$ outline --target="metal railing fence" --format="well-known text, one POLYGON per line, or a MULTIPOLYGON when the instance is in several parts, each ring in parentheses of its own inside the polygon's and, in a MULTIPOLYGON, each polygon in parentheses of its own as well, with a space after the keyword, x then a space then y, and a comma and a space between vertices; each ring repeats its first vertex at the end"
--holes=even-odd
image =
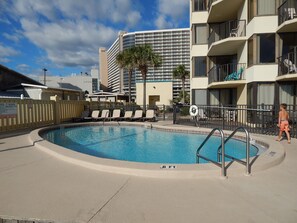
POLYGON ((278 76, 294 73, 297 73, 297 47, 295 47, 290 50, 292 51, 280 57, 278 57, 278 76))
POLYGON ((244 72, 245 70, 246 64, 244 63, 229 63, 231 64, 214 65, 216 66, 212 67, 208 73, 208 83, 210 84, 213 82, 218 82, 236 80, 244 80, 245 78, 244 72))
MULTIPOLYGON (((233 130, 238 127, 242 126, 252 133, 262 134, 269 135, 277 135, 279 130, 277 126, 278 122, 278 117, 279 107, 274 105, 266 105, 265 104, 252 106, 242 105, 209 106, 205 105, 196 105, 199 111, 197 116, 191 116, 189 113, 190 105, 178 106, 174 106, 173 111, 173 123, 178 124, 196 126, 207 128, 220 128, 224 130, 233 130)), ((290 126, 290 134, 292 138, 297 138, 297 106, 288 105, 287 110, 289 114, 290 118, 289 122, 290 126)))
POLYGON ((246 21, 244 20, 232 20, 230 21, 229 21, 217 24, 210 24, 211 31, 208 40, 208 45, 209 47, 215 42, 225 39, 229 37, 244 37, 246 34, 246 21))
POLYGON ((296 18, 297 18, 297 0, 285 0, 278 8, 278 25, 280 25, 286 21, 296 18))

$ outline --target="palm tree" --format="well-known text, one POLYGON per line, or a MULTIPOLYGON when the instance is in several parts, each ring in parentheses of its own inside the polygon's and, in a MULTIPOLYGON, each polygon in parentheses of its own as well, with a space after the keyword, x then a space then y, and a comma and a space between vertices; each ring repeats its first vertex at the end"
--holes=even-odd
POLYGON ((183 103, 185 103, 185 82, 186 80, 189 76, 190 72, 187 70, 186 69, 185 65, 180 65, 176 67, 173 71, 173 77, 177 79, 181 79, 182 83, 183 100, 183 103))
POLYGON ((132 73, 135 67, 135 63, 134 57, 135 47, 131 47, 131 48, 126 49, 117 55, 116 60, 116 61, 120 68, 125 69, 127 69, 128 73, 128 79, 129 97, 129 103, 131 103, 131 85, 132 73))
POLYGON ((160 55, 155 53, 150 45, 144 44, 146 45, 140 45, 135 47, 135 51, 134 58, 136 67, 141 73, 143 81, 143 100, 144 112, 146 109, 146 80, 147 74, 149 67, 153 67, 156 68, 160 66, 162 62, 160 55))

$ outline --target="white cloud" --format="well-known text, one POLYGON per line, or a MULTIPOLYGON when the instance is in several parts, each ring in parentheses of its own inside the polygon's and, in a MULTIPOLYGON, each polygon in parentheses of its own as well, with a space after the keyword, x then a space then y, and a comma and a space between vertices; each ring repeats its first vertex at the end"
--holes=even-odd
POLYGON ((0 60, 2 63, 6 63, 10 61, 9 57, 15 56, 19 54, 19 52, 12 48, 11 47, 2 45, 2 43, 0 43, 0 60))
POLYGON ((174 25, 171 22, 167 21, 166 22, 166 17, 162 15, 158 15, 160 16, 155 20, 155 24, 158 29, 163 29, 170 28, 174 25))
POLYGON ((4 33, 2 34, 5 38, 14 42, 19 42, 22 37, 21 35, 16 32, 14 34, 4 33))
POLYGON ((98 63, 98 47, 109 45, 115 38, 117 34, 117 30, 93 22, 82 20, 77 22, 73 21, 62 21, 59 23, 48 23, 38 24, 26 19, 22 19, 21 23, 24 30, 24 35, 33 43, 46 51, 49 59, 54 63, 61 66, 91 66, 98 63))
POLYGON ((178 26, 179 25, 179 21, 184 20, 184 17, 187 17, 189 13, 189 2, 191 1, 185 0, 157 0, 158 4, 158 10, 157 17, 155 21, 155 25, 159 28, 174 28, 178 26))
POLYGON ((127 15, 126 14, 127 18, 126 19, 129 26, 134 27, 138 22, 141 18, 141 16, 139 12, 133 11, 135 12, 132 12, 127 15))
POLYGON ((26 64, 21 64, 17 65, 17 68, 21 70, 25 70, 29 69, 30 66, 26 64))
MULTIPOLYGON (((109 47, 116 37, 119 30, 108 26, 110 22, 114 23, 113 27, 119 24, 127 28, 136 26, 141 19, 141 14, 137 11, 133 9, 133 0, 108 0, 108 4, 106 0, 54 0, 50 1, 36 0, 11 0, 11 4, 9 8, 9 18, 20 23, 24 37, 28 39, 34 44, 45 51, 49 60, 59 66, 92 66, 98 64, 98 47, 109 47)), ((14 36, 5 32, 4 37, 13 41, 17 41, 20 36, 14 36)))

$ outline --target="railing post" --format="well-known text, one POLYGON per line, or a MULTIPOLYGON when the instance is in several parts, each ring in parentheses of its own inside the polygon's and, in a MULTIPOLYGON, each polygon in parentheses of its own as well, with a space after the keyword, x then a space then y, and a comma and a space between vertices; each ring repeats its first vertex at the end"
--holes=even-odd
POLYGON ((224 140, 225 142, 224 135, 223 131, 220 131, 221 137, 221 151, 222 155, 221 166, 221 176, 224 178, 226 178, 227 173, 226 175, 225 159, 225 147, 224 140))
POLYGON ((165 121, 165 112, 166 112, 165 108, 166 108, 164 104, 163 105, 163 121, 165 121))
POLYGON ((223 120, 222 127, 223 131, 225 128, 225 109, 223 106, 222 110, 223 108, 223 117, 222 122, 223 120))
POLYGON ((264 103, 262 103, 261 106, 261 126, 262 124, 261 129, 261 134, 264 134, 264 103))
POLYGON ((251 172, 250 163, 250 137, 249 132, 245 130, 246 134, 246 175, 249 176, 250 176, 251 172))
POLYGON ((176 124, 176 106, 177 105, 173 104, 173 124, 176 124))

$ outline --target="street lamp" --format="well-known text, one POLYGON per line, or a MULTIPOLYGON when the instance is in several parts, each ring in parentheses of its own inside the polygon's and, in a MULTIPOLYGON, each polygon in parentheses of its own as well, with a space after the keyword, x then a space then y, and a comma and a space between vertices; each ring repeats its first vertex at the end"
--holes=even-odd
POLYGON ((44 71, 44 85, 46 85, 46 73, 47 69, 45 68, 41 69, 44 71))

